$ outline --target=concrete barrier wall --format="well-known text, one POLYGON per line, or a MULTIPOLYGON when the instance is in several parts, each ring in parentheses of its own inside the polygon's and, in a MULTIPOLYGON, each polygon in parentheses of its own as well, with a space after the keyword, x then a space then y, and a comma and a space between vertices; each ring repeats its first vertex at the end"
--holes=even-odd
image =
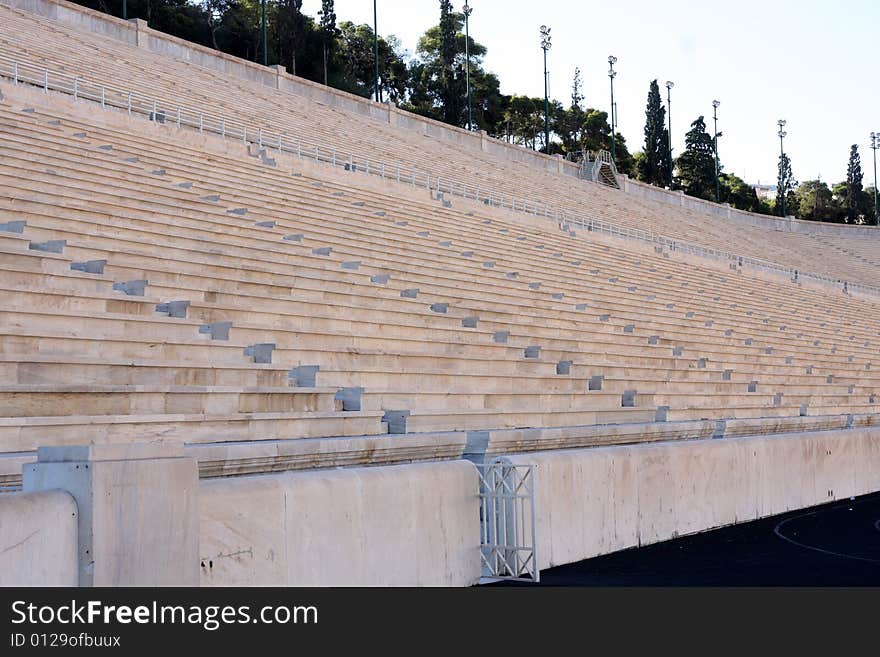
POLYGON ((763 437, 696 441, 525 454, 510 457, 513 463, 536 464, 538 557, 541 568, 570 563, 615 551, 760 518, 880 490, 880 429, 858 429, 763 437))
POLYGON ((877 234, 877 228, 872 226, 857 226, 799 220, 792 217, 784 218, 738 210, 725 204, 719 204, 684 195, 677 191, 672 191, 627 178, 623 186, 625 192, 637 197, 670 205, 684 207, 705 214, 728 219, 741 223, 762 228, 785 232, 824 235, 864 236, 877 234))
POLYGON ((62 490, 37 493, 12 493, 0 494, 0 587, 23 586, 78 586, 77 536, 77 506, 72 496, 62 490))
POLYGON ((465 460, 400 466, 317 471, 203 481, 200 488, 202 586, 401 586, 466 586, 476 583, 480 577, 478 476, 475 467, 465 460))

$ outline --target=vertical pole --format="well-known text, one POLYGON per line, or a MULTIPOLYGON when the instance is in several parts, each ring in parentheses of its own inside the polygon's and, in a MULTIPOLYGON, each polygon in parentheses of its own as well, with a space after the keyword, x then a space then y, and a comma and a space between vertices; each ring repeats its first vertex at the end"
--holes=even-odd
POLYGON ((720 203, 720 190, 719 167, 718 142, 718 135, 717 124, 718 120, 717 115, 717 104, 713 106, 714 113, 714 139, 715 161, 715 174, 716 192, 715 197, 716 203, 720 203))
POLYGON ((262 0, 261 5, 261 18, 262 40, 262 53, 263 65, 266 66, 268 61, 267 56, 267 33, 266 10, 266 0, 262 0))
POLYGON ((877 149, 880 144, 878 144, 879 139, 875 134, 875 141, 872 147, 873 148, 874 176, 874 211, 875 225, 880 226, 880 210, 878 210, 878 191, 877 186, 878 182, 877 173, 877 149))
POLYGON ((549 96, 548 81, 547 58, 547 49, 543 48, 544 58, 544 71, 545 93, 545 151, 549 156, 550 152, 549 129, 549 96))
POLYGON ((122 0, 122 16, 123 20, 127 20, 127 0, 122 0))
POLYGON ((668 98, 667 96, 668 122, 668 169, 669 189, 673 190, 673 170, 672 147, 671 143, 672 135, 672 125, 671 102, 671 86, 667 83, 667 90, 668 98))
POLYGON ((609 73, 611 93, 611 135, 612 159, 616 161, 616 147, 615 132, 616 128, 614 94, 614 80, 615 74, 613 68, 613 61, 610 61, 610 68, 609 73))
MULTIPOLYGON (((780 173, 782 173, 783 160, 784 156, 784 135, 780 129, 780 151, 781 155, 780 160, 780 173)), ((782 195, 782 216, 784 219, 787 215, 786 202, 786 193, 787 191, 784 187, 781 191, 782 195)), ((780 175, 780 179, 782 178, 780 175)))
POLYGON ((380 102, 379 83, 379 60, 377 22, 377 0, 373 0, 374 8, 374 57, 375 75, 374 80, 375 98, 376 102, 380 102))
POLYGON ((466 79, 467 99, 468 121, 468 130, 472 132, 472 105, 471 90, 469 78, 470 68, 469 45, 469 16, 471 12, 470 7, 466 4, 464 8, 466 35, 466 79))

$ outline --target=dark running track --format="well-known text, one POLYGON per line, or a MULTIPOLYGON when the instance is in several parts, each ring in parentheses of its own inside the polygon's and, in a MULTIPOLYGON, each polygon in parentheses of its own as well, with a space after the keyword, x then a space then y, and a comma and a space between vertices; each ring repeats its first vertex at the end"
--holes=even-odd
POLYGON ((541 584, 552 586, 880 586, 880 492, 871 495, 826 505, 602 557, 541 572, 541 584))

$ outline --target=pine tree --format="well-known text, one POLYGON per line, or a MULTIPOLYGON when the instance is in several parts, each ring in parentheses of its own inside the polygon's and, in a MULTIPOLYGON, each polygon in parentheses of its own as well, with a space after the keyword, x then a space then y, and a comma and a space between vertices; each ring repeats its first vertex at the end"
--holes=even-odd
POLYGON ((336 23, 336 17, 334 4, 334 0, 322 0, 322 7, 319 13, 320 17, 320 30, 322 41, 324 85, 328 85, 328 59, 332 57, 332 50, 338 34, 336 23))
POLYGON ((777 185, 777 194, 775 207, 778 214, 783 217, 783 208, 786 214, 796 214, 795 210, 791 202, 794 197, 794 191, 798 184, 793 177, 791 162, 788 156, 784 153, 780 156, 779 163, 779 171, 777 185))
POLYGON ((707 133, 704 117, 701 116, 691 124, 691 129, 686 135, 686 146, 685 151, 676 162, 681 186, 686 194, 708 200, 714 200, 715 188, 715 172, 714 141, 712 136, 707 133))
POLYGON ((668 183, 669 175, 668 130, 665 125, 666 119, 666 110, 662 104, 657 80, 653 80, 650 84, 646 110, 646 122, 644 132, 645 137, 644 156, 638 161, 637 172, 638 178, 645 182, 662 187, 668 183))
POLYGON ((855 223, 858 218, 864 212, 863 193, 863 176, 861 165, 860 156, 858 150, 858 145, 854 144, 851 148, 847 170, 846 193, 847 219, 849 223, 855 223))

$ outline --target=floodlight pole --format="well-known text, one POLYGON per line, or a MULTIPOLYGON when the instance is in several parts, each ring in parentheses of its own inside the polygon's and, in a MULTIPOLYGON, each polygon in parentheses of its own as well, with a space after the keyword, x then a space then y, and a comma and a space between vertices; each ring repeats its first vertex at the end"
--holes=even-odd
POLYGON ((716 192, 715 197, 716 203, 720 203, 720 187, 719 166, 718 143, 718 123, 717 110, 720 105, 720 101, 713 99, 712 106, 713 104, 714 132, 715 169, 715 174, 716 192))
POLYGON ((469 132, 473 130, 472 121, 472 107, 471 88, 469 79, 470 67, 469 44, 469 17, 472 13, 473 9, 467 2, 463 7, 463 12, 465 20, 466 40, 465 44, 466 48, 466 85, 467 105, 468 127, 469 132))
POLYGON ((375 71, 374 82, 375 98, 376 102, 380 102, 379 81, 379 57, 378 42, 377 19, 377 0, 373 0, 374 8, 374 65, 375 71))
POLYGON ((616 162, 616 143, 615 139, 616 123, 616 114, 614 98, 614 80, 617 74, 614 70, 614 64, 618 61, 616 57, 612 55, 608 57, 608 62, 610 66, 608 74, 610 79, 611 99, 611 136, 612 160, 616 162))
POLYGON ((880 209, 878 209, 878 191, 877 187, 878 183, 877 170, 877 150, 880 149, 880 133, 876 133, 872 132, 870 135, 871 139, 871 147, 873 151, 874 179, 874 215, 875 225, 880 226, 880 209))
MULTIPOLYGON (((782 170, 783 160, 785 155, 784 150, 784 139, 787 134, 783 127, 788 123, 784 119, 780 119, 777 123, 779 127, 778 135, 780 139, 780 173, 782 170)), ((782 216, 784 219, 787 215, 786 202, 786 197, 787 189, 781 189, 782 203, 782 216)))
POLYGON ((261 14, 262 36, 262 55, 263 65, 266 66, 268 61, 267 56, 267 30, 266 7, 266 0, 262 0, 261 5, 261 14))
POLYGON ((668 175, 669 189, 672 190, 673 186, 673 170, 672 147, 671 141, 672 139, 671 90, 675 86, 672 81, 666 81, 667 95, 668 141, 668 175))
POLYGON ((549 86, 547 62, 547 52, 551 47, 551 38, 550 33, 551 29, 543 24, 540 29, 541 39, 541 46, 543 51, 544 61, 545 106, 545 150, 548 155, 550 154, 549 121, 549 86))

